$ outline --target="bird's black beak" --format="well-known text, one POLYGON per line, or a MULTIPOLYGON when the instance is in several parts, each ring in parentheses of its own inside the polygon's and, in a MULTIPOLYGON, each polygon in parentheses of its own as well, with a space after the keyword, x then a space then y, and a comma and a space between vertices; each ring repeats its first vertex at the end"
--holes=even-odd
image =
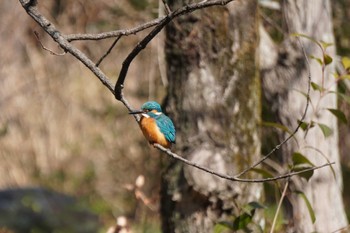
POLYGON ((145 112, 141 110, 135 110, 128 113, 133 115, 136 114, 140 114, 145 112))

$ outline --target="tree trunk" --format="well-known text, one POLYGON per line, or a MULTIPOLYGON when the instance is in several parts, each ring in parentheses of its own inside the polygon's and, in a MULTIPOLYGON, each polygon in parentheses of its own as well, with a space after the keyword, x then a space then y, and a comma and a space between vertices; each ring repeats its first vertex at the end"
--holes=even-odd
MULTIPOLYGON (((169 25, 166 30, 166 53, 169 84, 166 105, 166 110, 174 120, 177 130, 177 144, 174 151, 201 165, 226 174, 236 174, 249 164, 258 159, 260 155, 260 143, 257 123, 260 118, 260 84, 257 70, 256 53, 258 37, 257 16, 257 2, 253 0, 234 1, 226 7, 215 7, 184 16, 169 25)), ((227 181, 191 167, 185 166, 181 163, 173 162, 164 173, 162 177, 162 198, 161 203, 162 227, 164 232, 212 232, 214 226, 218 221, 226 220, 239 213, 240 207, 253 200, 258 201, 262 193, 262 186, 258 184, 250 184, 227 181)), ((169 1, 170 9, 176 9, 182 1, 169 1)))
MULTIPOLYGON (((291 217, 289 232, 332 232, 347 225, 342 198, 342 180, 338 146, 338 136, 337 119, 325 108, 337 108, 337 102, 336 95, 330 94, 320 98, 320 91, 311 90, 310 97, 312 104, 307 112, 305 122, 313 121, 319 123, 325 124, 333 130, 333 134, 326 138, 317 124, 307 132, 300 130, 295 137, 296 141, 288 143, 282 150, 284 161, 290 160, 292 153, 297 151, 303 154, 315 165, 320 165, 327 162, 326 157, 329 161, 337 163, 333 166, 335 173, 335 178, 330 168, 324 168, 316 171, 309 181, 294 178, 290 189, 289 200, 292 208, 289 213, 291 217), (313 225, 305 201, 294 191, 303 191, 311 204, 317 219, 313 225)), ((306 98, 297 91, 306 93, 308 72, 304 56, 301 48, 295 39, 288 38, 278 47, 268 38, 265 32, 261 29, 261 42, 260 46, 261 56, 268 59, 261 59, 264 92, 271 105, 274 112, 283 124, 292 130, 297 126, 306 105, 306 98)), ((300 33, 328 43, 334 43, 331 8, 329 0, 287 0, 283 2, 282 8, 290 33, 300 33)), ((322 79, 321 66, 314 60, 310 60, 310 68, 312 81, 322 87, 322 79)), ((334 68, 334 63, 327 66, 324 79, 324 87, 330 87, 333 92, 337 90, 333 76, 334 68)), ((311 40, 301 39, 307 54, 322 58, 320 49, 311 40)), ((327 48, 327 52, 331 57, 335 58, 335 46, 327 48)))

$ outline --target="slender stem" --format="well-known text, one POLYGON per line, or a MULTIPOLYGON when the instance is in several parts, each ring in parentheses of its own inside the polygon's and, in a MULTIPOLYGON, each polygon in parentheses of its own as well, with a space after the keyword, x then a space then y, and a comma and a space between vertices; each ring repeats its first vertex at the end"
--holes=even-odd
POLYGON ((271 228, 270 233, 273 233, 276 225, 277 220, 280 210, 281 207, 284 199, 286 195, 287 189, 290 182, 290 178, 287 179, 289 180, 287 180, 285 185, 279 202, 277 207, 275 215, 273 221, 271 228))

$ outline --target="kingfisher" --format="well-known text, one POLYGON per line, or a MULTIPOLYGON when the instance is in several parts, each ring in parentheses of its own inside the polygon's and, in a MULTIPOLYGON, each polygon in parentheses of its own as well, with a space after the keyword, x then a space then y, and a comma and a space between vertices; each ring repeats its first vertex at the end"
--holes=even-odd
POLYGON ((175 144, 176 131, 173 123, 171 119, 163 113, 160 104, 154 101, 148 101, 141 106, 141 110, 132 111, 128 114, 141 114, 141 118, 139 124, 142 131, 144 135, 150 144, 159 144, 164 147, 170 149, 173 142, 175 144))

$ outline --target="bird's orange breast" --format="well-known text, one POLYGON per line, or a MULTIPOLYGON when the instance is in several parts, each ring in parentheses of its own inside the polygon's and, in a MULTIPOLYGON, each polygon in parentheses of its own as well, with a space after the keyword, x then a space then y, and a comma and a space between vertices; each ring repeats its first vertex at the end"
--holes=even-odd
POLYGON ((163 146, 164 147, 169 148, 171 147, 171 143, 168 141, 166 139, 164 135, 160 130, 157 125, 154 118, 148 117, 150 118, 144 117, 142 117, 140 122, 140 126, 142 131, 144 135, 150 143, 157 143, 163 146))

